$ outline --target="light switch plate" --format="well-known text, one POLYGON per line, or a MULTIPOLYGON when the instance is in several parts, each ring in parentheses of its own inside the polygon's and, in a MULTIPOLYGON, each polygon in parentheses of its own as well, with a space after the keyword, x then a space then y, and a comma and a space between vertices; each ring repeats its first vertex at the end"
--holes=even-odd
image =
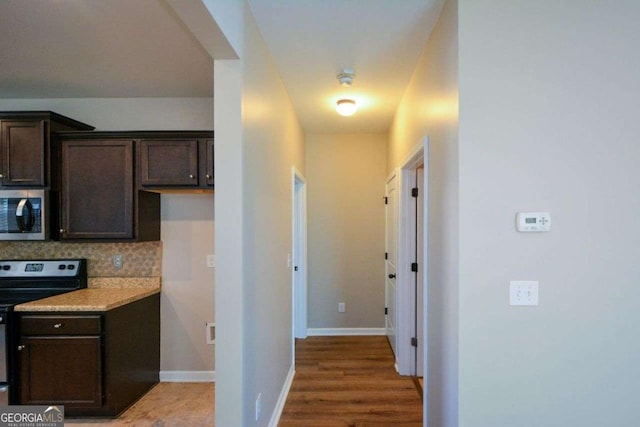
POLYGON ((511 306, 538 306, 539 294, 539 281, 510 281, 509 299, 511 306))
POLYGON ((209 254, 206 258, 206 263, 208 268, 215 268, 215 255, 213 254, 209 254))

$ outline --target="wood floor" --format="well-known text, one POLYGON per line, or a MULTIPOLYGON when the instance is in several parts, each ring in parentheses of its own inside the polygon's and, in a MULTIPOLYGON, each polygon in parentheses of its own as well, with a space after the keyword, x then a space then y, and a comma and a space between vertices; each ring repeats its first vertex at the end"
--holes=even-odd
POLYGON ((399 376, 393 367, 394 359, 386 337, 373 336, 369 337, 310 337, 304 340, 298 340, 296 346, 296 374, 279 423, 279 427, 326 427, 339 426, 372 427, 377 426, 422 427, 422 401, 412 378, 399 376))
MULTIPOLYGON (((342 426, 365 427, 422 427, 422 401, 412 378, 398 376, 393 366, 393 356, 385 337, 310 337, 305 340, 299 340, 296 345, 296 375, 279 423, 279 427, 325 427, 342 426)), ((67 419, 64 424, 76 427, 121 426, 186 426, 201 427, 214 425, 214 383, 160 383, 116 420, 67 419)))

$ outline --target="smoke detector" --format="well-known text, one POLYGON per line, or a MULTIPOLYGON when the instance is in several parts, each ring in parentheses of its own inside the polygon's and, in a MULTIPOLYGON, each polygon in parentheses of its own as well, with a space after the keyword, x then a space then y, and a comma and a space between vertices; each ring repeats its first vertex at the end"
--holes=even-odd
POLYGON ((353 79, 355 78, 355 74, 353 69, 345 69, 347 68, 343 69, 341 73, 337 75, 337 78, 340 84, 340 85, 350 87, 353 83, 353 79))

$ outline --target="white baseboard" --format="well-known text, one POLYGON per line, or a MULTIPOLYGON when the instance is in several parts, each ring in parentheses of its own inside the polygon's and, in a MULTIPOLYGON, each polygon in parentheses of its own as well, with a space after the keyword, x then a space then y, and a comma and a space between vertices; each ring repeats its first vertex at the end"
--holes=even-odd
POLYGON ((159 376, 160 382, 215 382, 215 371, 160 371, 159 376))
POLYGON ((288 396, 289 391, 293 381, 295 374, 295 365, 292 365, 290 369, 288 374, 273 412, 268 427, 277 427, 288 396))
POLYGON ((376 335, 386 335, 386 328, 308 328, 308 336, 339 336, 376 335))

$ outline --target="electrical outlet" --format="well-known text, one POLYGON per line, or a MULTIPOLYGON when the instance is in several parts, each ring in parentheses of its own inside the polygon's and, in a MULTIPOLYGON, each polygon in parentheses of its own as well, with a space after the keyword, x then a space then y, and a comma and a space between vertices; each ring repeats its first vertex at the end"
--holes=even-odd
POLYGON ((112 260, 114 268, 119 269, 121 269, 123 266, 123 256, 118 254, 119 255, 114 255, 112 260))
POLYGON ((338 312, 340 313, 344 313, 345 311, 345 304, 344 302, 340 302, 339 304, 338 302, 338 312))
POLYGON ((259 393, 256 400, 255 405, 255 420, 258 421, 260 416, 261 408, 261 393, 259 393))

